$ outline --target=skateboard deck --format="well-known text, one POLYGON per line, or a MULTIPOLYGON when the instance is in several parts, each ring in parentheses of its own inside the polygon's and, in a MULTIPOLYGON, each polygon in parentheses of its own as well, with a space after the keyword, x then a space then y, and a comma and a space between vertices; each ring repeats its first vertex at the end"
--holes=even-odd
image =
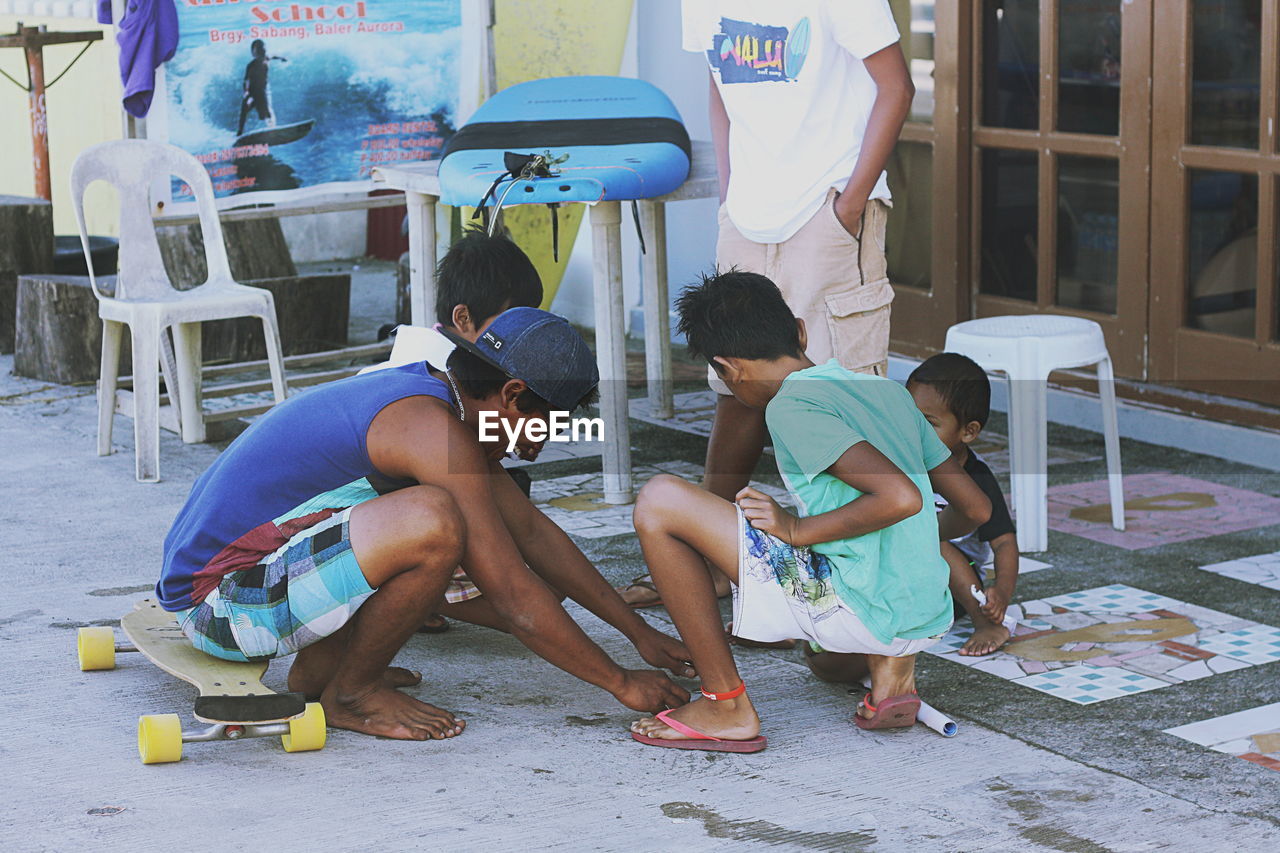
POLYGON ((268 666, 268 661, 239 663, 216 658, 194 648, 179 626, 173 614, 165 610, 153 599, 144 599, 121 618, 121 629, 138 650, 159 668, 195 686, 199 692, 193 713, 197 720, 218 724, 259 724, 287 721, 303 714, 307 700, 299 693, 276 693, 262 683, 261 679, 268 666))

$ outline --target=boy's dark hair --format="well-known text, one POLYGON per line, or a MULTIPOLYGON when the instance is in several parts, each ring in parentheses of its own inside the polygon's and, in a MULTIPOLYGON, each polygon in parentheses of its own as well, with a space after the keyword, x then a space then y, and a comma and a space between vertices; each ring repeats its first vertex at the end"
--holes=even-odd
MULTIPOLYGON (((454 349, 447 361, 448 370, 458 385, 460 392, 470 399, 481 399, 499 391, 512 377, 486 360, 459 346, 454 349)), ((524 413, 536 412, 547 418, 552 410, 551 404, 527 387, 516 400, 517 408, 524 413)), ((578 409, 595 403, 598 399, 598 389, 594 388, 576 405, 578 409)))
POLYGON ((454 243, 438 264, 435 272, 437 291, 435 308, 438 322, 447 326, 453 326, 452 311, 457 304, 466 305, 470 310, 473 322, 479 323, 510 307, 537 307, 543 299, 543 290, 539 275, 526 254, 513 241, 501 236, 488 236, 483 230, 470 229, 454 243))
POLYGON ((794 316, 775 284, 763 275, 733 269, 711 276, 703 274, 700 281, 686 288, 675 303, 679 316, 678 331, 685 336, 690 353, 711 362, 716 356, 768 360, 803 354, 794 316))
POLYGON ((957 353, 941 353, 927 359, 910 374, 906 385, 918 384, 930 386, 938 393, 947 407, 962 425, 975 421, 984 427, 990 412, 990 383, 986 374, 980 366, 968 357, 957 353))

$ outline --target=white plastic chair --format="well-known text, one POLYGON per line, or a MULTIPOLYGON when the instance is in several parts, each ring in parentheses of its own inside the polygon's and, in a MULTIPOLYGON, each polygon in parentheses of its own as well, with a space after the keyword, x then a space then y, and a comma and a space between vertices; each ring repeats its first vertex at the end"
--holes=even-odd
POLYGON ((1096 365, 1101 405, 1113 528, 1124 531, 1124 506, 1113 368, 1100 325, 1087 319, 1057 315, 1019 315, 984 318, 960 323, 947 330, 945 350, 969 356, 985 370, 1005 372, 1009 380, 1011 477, 1020 551, 1037 552, 1047 550, 1047 381, 1050 371, 1096 365))
POLYGON ((287 394, 280 340, 272 294, 268 290, 240 285, 232 279, 211 182, 205 169, 193 156, 173 146, 144 140, 118 140, 92 146, 76 157, 71 176, 72 201, 103 328, 101 371, 98 393, 98 455, 110 454, 122 328, 129 325, 132 343, 136 477, 139 482, 159 481, 159 376, 163 331, 172 326, 176 343, 176 383, 166 376, 168 393, 179 414, 184 442, 204 441, 204 420, 201 402, 201 322, 248 316, 262 318, 275 401, 282 402, 287 394), (174 288, 164 267, 152 219, 151 187, 175 176, 188 184, 194 193, 203 235, 208 272, 206 283, 185 291, 174 288), (111 184, 118 190, 120 221, 119 267, 114 294, 105 294, 98 284, 90 257, 83 202, 86 187, 99 179, 111 184))

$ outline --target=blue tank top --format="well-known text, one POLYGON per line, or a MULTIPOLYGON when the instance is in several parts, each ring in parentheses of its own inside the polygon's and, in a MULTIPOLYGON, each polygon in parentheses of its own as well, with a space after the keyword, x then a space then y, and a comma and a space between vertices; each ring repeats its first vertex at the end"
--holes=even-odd
POLYGON ((421 362, 350 378, 316 387, 275 406, 233 442, 197 481, 165 539, 163 569, 155 591, 163 608, 178 611, 192 606, 193 578, 217 554, 248 532, 281 517, 314 497, 369 476, 386 477, 374 468, 367 450, 367 432, 377 413, 390 404, 412 396, 432 396, 453 405, 447 384, 427 373, 426 364, 421 362))

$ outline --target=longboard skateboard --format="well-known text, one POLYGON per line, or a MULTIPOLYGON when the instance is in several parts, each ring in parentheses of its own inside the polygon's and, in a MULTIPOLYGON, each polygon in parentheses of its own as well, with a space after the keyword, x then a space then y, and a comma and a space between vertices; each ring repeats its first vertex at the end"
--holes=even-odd
POLYGON ((144 599, 121 618, 121 628, 130 643, 117 644, 111 627, 85 627, 78 631, 78 654, 81 671, 114 669, 116 652, 138 651, 161 669, 195 686, 199 692, 192 715, 209 728, 184 731, 178 714, 143 715, 138 722, 138 749, 143 764, 180 761, 184 743, 279 735, 287 753, 322 749, 326 739, 325 715, 319 703, 307 703, 301 693, 276 693, 260 681, 268 666, 267 661, 241 663, 223 660, 197 650, 183 633, 173 614, 160 607, 154 599, 144 599))

